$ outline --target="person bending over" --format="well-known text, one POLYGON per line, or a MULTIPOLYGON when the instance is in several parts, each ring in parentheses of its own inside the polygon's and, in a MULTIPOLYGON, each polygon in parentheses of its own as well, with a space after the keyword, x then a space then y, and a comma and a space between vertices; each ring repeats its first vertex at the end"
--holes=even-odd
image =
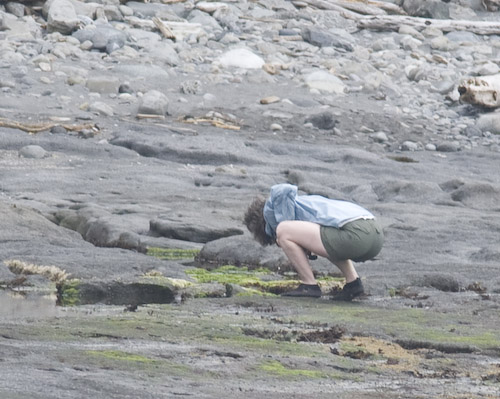
POLYGON ((257 241, 262 245, 269 245, 276 243, 283 251, 295 269, 301 281, 300 285, 294 290, 284 293, 285 296, 320 297, 321 291, 309 263, 316 255, 327 258, 339 268, 346 280, 344 288, 331 299, 337 300, 350 301, 364 293, 364 288, 352 262, 363 262, 373 258, 380 252, 384 239, 382 229, 371 212, 352 202, 331 199, 318 195, 298 195, 298 188, 290 184, 278 184, 271 187, 270 198, 256 197, 248 208, 244 216, 244 223, 257 241))

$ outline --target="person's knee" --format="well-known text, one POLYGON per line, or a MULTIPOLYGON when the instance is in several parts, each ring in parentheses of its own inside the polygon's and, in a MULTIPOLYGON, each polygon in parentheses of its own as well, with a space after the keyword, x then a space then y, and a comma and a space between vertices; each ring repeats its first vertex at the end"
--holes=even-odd
POLYGON ((279 223, 276 229, 276 240, 279 246, 280 246, 289 239, 289 227, 288 229, 289 223, 286 222, 288 221, 284 221, 280 223, 279 223))

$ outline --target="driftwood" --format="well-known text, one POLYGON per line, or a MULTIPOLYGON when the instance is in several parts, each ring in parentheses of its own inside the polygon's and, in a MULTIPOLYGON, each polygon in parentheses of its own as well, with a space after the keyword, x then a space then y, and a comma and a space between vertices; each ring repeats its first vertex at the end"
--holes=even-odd
POLYGON ((196 125, 202 123, 207 123, 218 128, 221 128, 231 130, 240 130, 240 126, 236 125, 234 121, 230 119, 223 116, 207 115, 204 117, 189 117, 191 116, 180 117, 178 120, 183 123, 194 124, 196 125))
POLYGON ((153 17, 152 20, 153 22, 165 38, 175 40, 176 38, 173 32, 157 17, 153 17))
POLYGON ((458 89, 460 96, 460 101, 464 103, 480 106, 487 108, 496 108, 500 107, 500 74, 494 75, 467 78, 460 82, 458 89))
POLYGON ((302 2, 319 9, 338 11, 346 18, 351 19, 356 19, 361 15, 380 15, 393 14, 406 15, 406 12, 400 7, 394 4, 381 1, 371 0, 312 0, 302 0, 302 2))
POLYGON ((74 125, 68 124, 63 124, 55 122, 40 123, 32 124, 28 124, 3 118, 0 118, 0 127, 12 128, 21 130, 31 134, 37 133, 48 130, 59 125, 69 131, 80 131, 89 129, 96 132, 99 130, 95 124, 74 125))
POLYGON ((500 22, 478 21, 454 20, 450 20, 430 19, 417 17, 399 16, 387 16, 380 16, 362 17, 357 19, 358 27, 363 29, 382 30, 389 30, 398 31, 401 25, 408 25, 418 29, 423 29, 429 27, 434 27, 444 32, 457 31, 467 31, 481 35, 491 35, 500 34, 500 22))

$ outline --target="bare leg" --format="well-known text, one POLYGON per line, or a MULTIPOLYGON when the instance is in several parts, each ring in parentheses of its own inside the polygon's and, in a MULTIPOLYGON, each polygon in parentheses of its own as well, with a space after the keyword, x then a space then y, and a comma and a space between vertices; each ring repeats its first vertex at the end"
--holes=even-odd
MULTIPOLYGON (((305 284, 316 284, 316 280, 314 276, 305 252, 307 250, 317 255, 328 258, 328 255, 321 240, 320 227, 317 223, 301 221, 282 221, 277 228, 277 243, 283 250, 297 272, 301 280, 305 284)), ((347 284, 353 281, 359 277, 351 260, 340 260, 333 262, 340 270, 346 279, 347 284)))
POLYGON ((346 283, 349 283, 355 280, 359 277, 357 273, 351 260, 343 260, 341 261, 334 261, 335 265, 339 268, 346 279, 346 283))
POLYGON ((317 284, 305 252, 307 250, 321 256, 327 257, 326 251, 322 243, 320 235, 320 226, 314 223, 301 221, 284 221, 279 224, 277 228, 277 244, 281 247, 285 254, 292 264, 297 272, 301 281, 305 284, 317 284))

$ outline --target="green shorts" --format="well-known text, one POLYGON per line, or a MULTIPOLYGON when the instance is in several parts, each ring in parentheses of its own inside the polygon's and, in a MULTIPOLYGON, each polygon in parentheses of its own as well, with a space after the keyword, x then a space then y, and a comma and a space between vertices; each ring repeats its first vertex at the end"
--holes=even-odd
POLYGON ((363 262, 373 258, 380 252, 384 241, 384 237, 382 229, 375 219, 364 220, 360 219, 348 223, 340 228, 321 226, 320 228, 321 240, 329 256, 329 259, 333 261, 338 260, 345 260, 349 259, 356 262, 363 262))

